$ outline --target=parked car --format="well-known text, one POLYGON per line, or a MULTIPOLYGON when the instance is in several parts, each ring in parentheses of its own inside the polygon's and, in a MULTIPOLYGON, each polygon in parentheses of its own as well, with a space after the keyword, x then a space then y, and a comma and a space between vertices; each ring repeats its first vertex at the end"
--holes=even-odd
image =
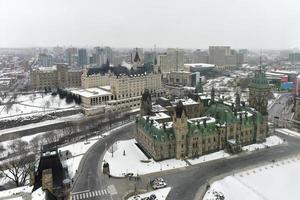
POLYGON ((166 187, 168 185, 164 182, 154 182, 152 185, 153 189, 158 189, 166 187))

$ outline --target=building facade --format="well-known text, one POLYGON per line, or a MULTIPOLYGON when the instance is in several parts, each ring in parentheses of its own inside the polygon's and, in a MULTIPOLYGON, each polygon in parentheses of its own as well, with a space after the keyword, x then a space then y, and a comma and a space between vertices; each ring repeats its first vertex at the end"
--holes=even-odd
POLYGON ((239 65, 243 64, 244 60, 243 55, 230 48, 230 46, 210 46, 209 49, 209 63, 225 69, 230 69, 231 67, 235 67, 239 65))
MULTIPOLYGON (((181 159, 197 157, 206 154, 224 149, 233 153, 240 151, 242 146, 258 142, 263 142, 268 134, 267 119, 261 112, 252 107, 241 105, 239 96, 238 94, 235 103, 225 103, 222 99, 216 100, 214 90, 212 90, 210 99, 198 97, 197 102, 188 101, 188 103, 179 100, 175 106, 170 103, 164 103, 167 112, 157 112, 153 111, 151 115, 141 116, 136 119, 136 139, 141 148, 156 160, 161 160, 171 158, 181 159)), ((141 111, 144 109, 141 106, 141 111)))
POLYGON ((82 66, 81 67, 88 64, 88 57, 87 50, 85 49, 79 49, 78 52, 78 66, 82 66))
POLYGON ((65 65, 61 64, 48 68, 40 67, 31 71, 30 77, 31 81, 31 88, 35 90, 43 90, 47 88, 55 89, 58 88, 81 87, 81 78, 82 70, 76 69, 70 69, 65 65))
MULTIPOLYGON (((161 74, 157 73, 139 74, 122 74, 108 73, 100 74, 102 73, 93 74, 89 74, 87 69, 85 70, 81 78, 82 88, 86 90, 90 88, 97 88, 105 86, 110 87, 111 98, 105 100, 105 103, 102 101, 97 101, 97 103, 88 105, 87 106, 91 107, 91 106, 104 104, 111 106, 113 110, 119 110, 139 108, 140 106, 142 94, 146 88, 148 89, 152 96, 161 96, 164 94, 164 90, 162 88, 161 78, 161 74)), ((86 102, 93 101, 94 100, 90 100, 86 102)))
POLYGON ((39 66, 48 67, 52 67, 53 63, 53 59, 51 55, 45 54, 39 54, 38 58, 38 62, 39 66))
POLYGON ((160 67, 161 72, 165 72, 178 71, 183 69, 184 61, 184 50, 182 49, 173 48, 169 48, 165 54, 159 54, 158 57, 158 64, 160 67))

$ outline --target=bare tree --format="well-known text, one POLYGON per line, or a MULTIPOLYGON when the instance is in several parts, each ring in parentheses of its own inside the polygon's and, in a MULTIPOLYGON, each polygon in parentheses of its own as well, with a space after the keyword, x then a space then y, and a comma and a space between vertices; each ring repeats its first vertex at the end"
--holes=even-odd
POLYGON ((20 140, 15 140, 15 141, 8 146, 8 147, 13 154, 17 156, 11 159, 5 163, 0 167, 1 176, 5 177, 14 182, 17 187, 25 184, 27 179, 30 172, 30 169, 34 160, 34 156, 33 155, 29 155, 29 152, 28 143, 24 141, 20 140))
POLYGON ((43 137, 40 135, 39 135, 35 137, 30 141, 30 144, 34 152, 38 152, 40 151, 43 144, 43 137))

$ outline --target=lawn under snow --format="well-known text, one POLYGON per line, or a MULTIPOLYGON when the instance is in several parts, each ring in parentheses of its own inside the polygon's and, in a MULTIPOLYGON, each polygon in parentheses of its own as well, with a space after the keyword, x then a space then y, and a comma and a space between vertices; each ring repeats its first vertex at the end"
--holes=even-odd
POLYGON ((264 166, 256 168, 226 177, 224 179, 214 182, 203 198, 203 200, 217 200, 217 194, 224 194, 225 199, 232 200, 264 200, 268 199, 277 200, 298 200, 300 195, 299 191, 300 181, 300 156, 281 161, 280 161, 264 166))
POLYGON ((252 151, 265 148, 270 147, 276 145, 282 144, 283 142, 283 140, 277 136, 273 135, 274 136, 267 137, 265 142, 261 143, 253 144, 245 146, 242 147, 243 150, 248 151, 252 151))
POLYGON ((170 187, 166 187, 168 188, 164 188, 152 191, 147 193, 136 195, 132 197, 128 198, 128 200, 139 200, 143 198, 150 197, 150 195, 154 194, 155 195, 157 200, 165 200, 167 196, 171 189, 170 187))
MULTIPOLYGON (((179 168, 189 166, 184 160, 170 159, 157 162, 152 159, 148 159, 146 155, 137 147, 135 138, 130 140, 122 141, 115 142, 113 146, 111 146, 105 154, 103 160, 109 163, 111 175, 119 177, 126 175, 128 173, 132 173, 136 175, 139 174, 139 175, 151 173, 161 171, 179 168), (123 154, 125 150, 125 155, 123 154)), ((194 159, 187 160, 192 164, 196 164, 204 162, 229 156, 230 155, 222 151, 217 152, 194 159)))
POLYGON ((35 115, 42 114, 42 116, 46 112, 53 112, 65 109, 71 109, 77 107, 75 103, 74 102, 69 104, 65 103, 65 99, 60 99, 58 95, 54 97, 50 94, 31 94, 27 95, 18 95, 16 99, 12 102, 16 102, 9 108, 4 105, 0 105, 0 119, 5 118, 17 116, 21 116, 29 114, 35 115))
MULTIPOLYGON (((139 174, 139 175, 174 169, 188 166, 188 163, 190 164, 193 165, 218 159, 229 157, 230 155, 222 150, 209 154, 201 156, 197 158, 191 159, 187 159, 188 162, 181 160, 173 159, 169 159, 157 162, 152 159, 148 159, 146 155, 137 147, 135 138, 130 140, 122 141, 115 142, 111 147, 109 147, 104 156, 103 162, 108 162, 110 167, 110 172, 112 176, 120 177, 124 176, 128 173, 132 173, 135 175, 139 174)), ((268 146, 272 146, 284 143, 278 136, 271 136, 266 139, 266 142, 259 144, 255 144, 243 147, 244 150, 248 151, 252 151, 258 149, 265 148, 268 146)))

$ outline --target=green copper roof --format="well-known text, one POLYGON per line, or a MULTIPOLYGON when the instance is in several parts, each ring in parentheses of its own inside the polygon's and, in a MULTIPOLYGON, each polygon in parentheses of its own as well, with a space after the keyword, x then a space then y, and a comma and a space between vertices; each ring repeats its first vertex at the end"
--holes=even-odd
POLYGON ((254 76, 255 77, 251 78, 249 85, 250 88, 260 88, 264 89, 265 87, 265 89, 269 88, 268 80, 267 79, 265 75, 265 72, 263 70, 259 70, 257 71, 256 71, 254 76))
POLYGON ((231 106, 225 105, 226 104, 215 102, 217 103, 212 104, 208 109, 204 115, 205 116, 211 116, 215 118, 217 122, 217 123, 222 124, 226 123, 230 124, 238 122, 238 120, 232 111, 230 107, 231 106))
POLYGON ((174 132, 173 128, 160 128, 160 129, 150 124, 152 123, 148 122, 143 118, 138 118, 136 122, 137 122, 137 126, 144 129, 145 132, 151 135, 151 137, 155 138, 157 140, 163 141, 167 140, 171 140, 175 138, 174 132))

